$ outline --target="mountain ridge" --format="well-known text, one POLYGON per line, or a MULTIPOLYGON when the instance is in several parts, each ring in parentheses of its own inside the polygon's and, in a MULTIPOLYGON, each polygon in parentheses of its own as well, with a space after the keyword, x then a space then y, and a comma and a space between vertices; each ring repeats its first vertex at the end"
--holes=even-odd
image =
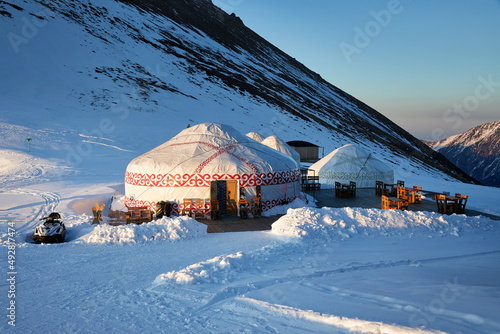
POLYGON ((459 168, 484 184, 497 187, 500 187, 500 120, 479 125, 468 130, 460 134, 454 135, 439 141, 424 141, 428 146, 441 153, 459 168))

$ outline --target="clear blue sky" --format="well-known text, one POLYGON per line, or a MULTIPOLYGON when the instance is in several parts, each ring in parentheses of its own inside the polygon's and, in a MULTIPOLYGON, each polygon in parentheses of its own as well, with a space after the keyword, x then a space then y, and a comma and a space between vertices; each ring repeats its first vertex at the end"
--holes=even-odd
POLYGON ((318 0, 314 1, 296 0, 212 0, 215 4, 230 13, 234 12, 250 28, 272 43, 316 72, 328 81, 371 106, 417 137, 423 139, 437 140, 453 134, 460 133, 480 124, 500 119, 500 0, 318 0))

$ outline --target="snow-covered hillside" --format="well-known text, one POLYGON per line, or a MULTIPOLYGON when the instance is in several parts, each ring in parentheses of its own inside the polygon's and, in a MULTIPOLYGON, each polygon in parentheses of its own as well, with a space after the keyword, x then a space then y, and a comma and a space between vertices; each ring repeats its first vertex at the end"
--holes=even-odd
POLYGON ((306 140, 323 147, 327 152, 354 141, 399 167, 406 160, 416 168, 436 168, 449 175, 467 180, 465 175, 420 142, 379 113, 325 81, 320 77, 255 34, 233 15, 228 15, 206 0, 174 1, 48 1, 1 2, 0 29, 3 37, 0 51, 2 78, 0 85, 0 124, 9 130, 2 134, 1 148, 25 148, 27 135, 32 138, 33 152, 43 157, 60 158, 62 164, 74 167, 90 164, 97 168, 103 158, 115 163, 113 170, 123 172, 128 161, 170 139, 189 124, 208 122, 226 123, 245 133, 255 130, 265 136, 274 134, 284 140, 306 140), (49 145, 56 150, 40 151, 49 145), (22 136, 10 136, 14 132, 22 136))
POLYGON ((429 146, 446 157, 457 166, 479 181, 486 185, 500 187, 500 121, 496 121, 477 126, 463 133, 446 138, 440 141, 428 142, 424 142, 429 146))

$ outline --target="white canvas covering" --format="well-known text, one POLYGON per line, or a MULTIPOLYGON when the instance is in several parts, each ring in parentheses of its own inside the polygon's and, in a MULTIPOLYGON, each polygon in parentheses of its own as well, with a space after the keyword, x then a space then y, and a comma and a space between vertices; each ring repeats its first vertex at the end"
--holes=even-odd
POLYGON ((250 132, 246 134, 246 136, 255 140, 259 142, 262 142, 264 139, 264 137, 258 133, 256 132, 250 132))
MULTIPOLYGON (((394 183, 394 173, 393 169, 370 153, 363 150, 355 144, 348 144, 335 150, 308 168, 314 170, 315 175, 319 175, 319 183, 327 185, 333 185, 337 182, 346 183, 350 181, 355 181, 358 188, 368 188, 375 187, 375 181, 381 181, 387 183, 394 183)), ((309 175, 314 175, 310 171, 309 175)))
POLYGON ((277 136, 273 135, 266 138, 261 142, 262 144, 272 148, 293 158, 297 163, 297 167, 300 168, 300 154, 292 148, 285 142, 280 139, 277 136))
POLYGON ((248 200, 256 194, 256 186, 261 185, 262 204, 264 212, 285 200, 290 201, 299 195, 300 172, 294 160, 243 135, 230 126, 212 123, 203 123, 184 130, 167 142, 131 161, 127 167, 125 178, 125 202, 127 206, 147 206, 153 209, 157 201, 163 200, 173 202, 174 213, 178 211, 184 198, 210 199, 210 182, 214 180, 238 180, 239 186, 244 188, 248 200))

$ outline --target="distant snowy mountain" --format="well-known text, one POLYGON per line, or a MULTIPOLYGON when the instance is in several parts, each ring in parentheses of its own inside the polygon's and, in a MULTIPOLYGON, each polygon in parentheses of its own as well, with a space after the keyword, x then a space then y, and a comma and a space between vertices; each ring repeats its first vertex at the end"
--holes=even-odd
POLYGON ((2 37, 0 51, 2 79, 0 83, 0 138, 0 148, 26 149, 25 136, 32 136, 32 154, 62 160, 64 164, 76 167, 87 165, 98 176, 98 169, 104 166, 118 179, 131 159, 155 147, 176 135, 189 124, 208 122, 228 123, 244 133, 255 131, 265 136, 276 135, 283 140, 306 140, 323 147, 327 152, 349 143, 356 143, 408 173, 416 173, 422 169, 433 171, 442 177, 470 182, 470 177, 378 112, 334 86, 247 28, 238 17, 226 13, 206 0, 149 0, 145 1, 125 0, 26 1, 0 1, 0 33, 2 37))
POLYGON ((457 166, 474 178, 486 185, 500 187, 500 121, 496 121, 477 126, 461 134, 449 137, 440 141, 426 142, 425 143, 446 157, 457 166))

